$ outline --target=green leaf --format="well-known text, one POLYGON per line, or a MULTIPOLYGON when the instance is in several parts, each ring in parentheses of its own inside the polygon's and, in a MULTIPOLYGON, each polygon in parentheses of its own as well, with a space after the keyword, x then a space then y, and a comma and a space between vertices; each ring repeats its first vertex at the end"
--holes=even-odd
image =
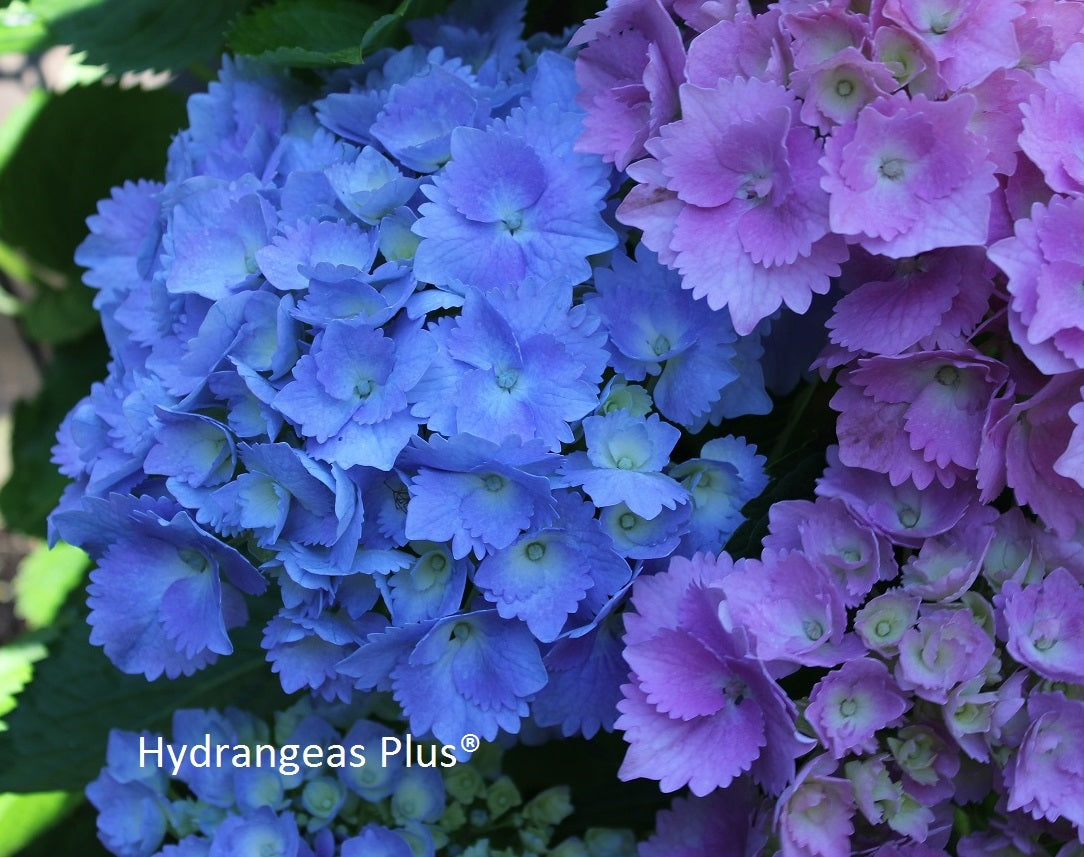
POLYGON ((47 658, 35 665, 33 682, 17 697, 17 706, 7 719, 9 729, 0 735, 0 790, 20 793, 58 790, 77 791, 95 777, 104 763, 109 729, 169 731, 172 712, 181 708, 225 707, 243 700, 247 709, 266 716, 287 704, 278 682, 271 674, 260 645, 262 622, 255 616, 246 627, 233 632, 234 654, 189 677, 148 682, 141 676, 122 675, 97 647, 90 645, 88 624, 78 620, 69 622, 47 658))
POLYGON ((78 279, 78 270, 73 260, 74 249, 86 236, 85 218, 94 212, 98 200, 108 195, 111 187, 131 178, 161 176, 171 135, 185 122, 184 98, 171 91, 123 90, 96 85, 76 88, 60 95, 50 95, 34 114, 0 172, 0 232, 7 247, 25 257, 30 272, 51 270, 54 274, 37 276, 44 303, 34 311, 28 308, 37 336, 54 343, 75 338, 94 323, 85 292, 83 297, 48 295, 47 290, 58 289, 78 279), (59 310, 55 323, 48 320, 59 310))
POLYGON ((48 44, 48 31, 43 21, 29 9, 27 3, 16 0, 0 10, 0 54, 17 53, 26 53, 38 50, 48 44))
MULTIPOLYGON (((0 718, 14 709, 16 697, 31 680, 33 673, 33 664, 46 655, 46 647, 41 643, 27 638, 23 638, 0 647, 0 718)), ((0 732, 6 727, 0 720, 0 732)))
POLYGON ((98 329, 100 322, 99 316, 93 305, 93 292, 72 278, 57 288, 40 283, 33 298, 22 304, 18 312, 24 332, 34 340, 47 343, 57 343, 70 341, 98 329))
POLYGON ((824 451, 826 444, 818 442, 806 445, 783 456, 769 468, 769 484, 761 495, 747 503, 742 511, 745 519, 726 544, 725 550, 735 557, 760 557, 761 543, 768 530, 768 513, 773 504, 782 500, 813 499, 816 479, 822 475, 825 465, 824 451))
POLYGON ((59 473, 51 460, 51 451, 59 423, 72 407, 89 392, 91 384, 105 376, 108 353, 101 333, 96 334, 57 348, 44 371, 42 389, 34 399, 19 402, 14 409, 14 422, 11 441, 12 467, 10 477, 0 490, 0 513, 9 529, 40 537, 46 535, 46 517, 56 505, 68 480, 59 473))
POLYGON ((42 542, 21 561, 13 585, 15 596, 15 611, 30 628, 41 628, 53 621, 70 592, 81 583, 90 564, 89 556, 79 548, 60 541, 52 548, 42 542))
POLYGON ((5 168, 8 161, 17 149, 23 136, 34 121, 38 114, 50 98, 44 89, 32 88, 20 102, 9 111, 0 127, 0 173, 5 168))
POLYGON ((246 0, 30 0, 25 10, 37 19, 36 26, 44 30, 49 43, 73 45, 74 50, 85 53, 85 63, 107 66, 112 75, 132 71, 179 69, 214 58, 221 50, 229 22, 246 6, 246 0))
POLYGON ((382 20, 379 11, 368 5, 350 0, 275 0, 270 4, 257 7, 239 17, 228 38, 229 47, 237 53, 256 56, 264 61, 282 65, 314 67, 358 63, 363 59, 363 41, 370 29, 382 20))
POLYGON ((57 855, 78 855, 78 857, 111 857, 111 853, 105 850, 98 840, 96 827, 97 811, 89 802, 77 795, 72 795, 74 808, 63 816, 63 823, 53 825, 22 850, 18 852, 18 857, 57 857, 57 855))
POLYGON ((49 792, 24 795, 0 794, 0 857, 10 857, 19 853, 41 833, 54 825, 84 800, 81 795, 62 792, 49 792))
POLYGON ((362 38, 361 47, 362 54, 366 56, 380 48, 392 45, 404 22, 413 18, 433 16, 443 9, 445 4, 439 0, 402 0, 393 12, 383 15, 370 26, 362 38))

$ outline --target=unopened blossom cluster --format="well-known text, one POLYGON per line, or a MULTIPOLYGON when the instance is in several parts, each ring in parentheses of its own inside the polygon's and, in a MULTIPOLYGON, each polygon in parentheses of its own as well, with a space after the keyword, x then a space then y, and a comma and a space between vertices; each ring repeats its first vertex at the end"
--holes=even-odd
POLYGON ((1084 456, 1084 4, 1073 0, 778 2, 752 8, 742 0, 616 0, 577 33, 579 102, 589 112, 577 150, 599 154, 633 181, 616 214, 710 311, 728 311, 738 333, 748 333, 781 308, 803 314, 820 294, 831 307, 820 374, 832 386, 837 436, 813 499, 776 502, 760 556, 738 557, 714 551, 673 558, 666 573, 637 580, 623 640, 629 668, 617 725, 630 745, 620 775, 656 779, 664 792, 690 789, 663 815, 640 856, 713 853, 803 855, 1072 855, 1084 846, 1084 456))
POLYGON ((237 708, 218 710, 180 709, 173 714, 170 736, 114 730, 110 735, 106 766, 86 792, 97 811, 100 839, 112 853, 126 857, 233 857, 240 855, 277 855, 281 857, 412 857, 441 850, 470 857, 528 855, 552 857, 609 857, 614 845, 628 848, 631 831, 592 827, 579 837, 554 838, 555 829, 573 810, 567 785, 546 789, 525 802, 514 782, 502 772, 500 747, 487 744, 462 763, 431 743, 409 746, 383 722, 361 714, 357 707, 303 700, 276 714, 273 724, 237 708))
POLYGON ((770 409, 760 362, 769 321, 739 336, 727 313, 706 313, 647 246, 628 251, 608 203, 619 175, 597 155, 573 149, 584 128, 571 55, 564 38, 521 39, 521 4, 460 3, 443 18, 412 23, 410 48, 378 51, 361 66, 331 71, 316 85, 249 61, 226 59, 218 80, 188 101, 189 125, 171 143, 164 181, 128 182, 100 204, 78 253, 111 349, 109 373, 65 419, 53 454, 71 484, 51 519, 52 535, 87 549, 95 563, 87 593, 92 639, 121 671, 153 678, 189 675, 233 652, 232 632, 263 614, 262 646, 283 690, 341 703, 374 691, 391 692, 412 735, 455 746, 469 733, 484 742, 521 732, 587 737, 612 728, 627 669, 621 658, 621 606, 634 578, 676 552, 717 551, 742 521, 740 510, 767 482, 756 448, 716 427, 726 418, 770 409))

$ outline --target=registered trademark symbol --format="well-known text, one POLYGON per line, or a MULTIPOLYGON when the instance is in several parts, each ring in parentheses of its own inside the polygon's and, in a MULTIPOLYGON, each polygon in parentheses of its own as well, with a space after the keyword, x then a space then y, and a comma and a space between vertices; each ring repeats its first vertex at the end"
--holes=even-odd
POLYGON ((472 753, 477 750, 480 745, 480 740, 478 736, 472 733, 467 733, 462 738, 459 745, 464 752, 472 753))

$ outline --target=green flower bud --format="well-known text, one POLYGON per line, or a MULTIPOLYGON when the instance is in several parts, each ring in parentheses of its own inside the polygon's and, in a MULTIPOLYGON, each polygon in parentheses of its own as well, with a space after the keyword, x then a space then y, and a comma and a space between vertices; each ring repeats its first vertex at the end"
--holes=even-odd
POLYGON ((301 797, 301 805, 315 820, 326 822, 334 817, 342 805, 346 795, 346 791, 343 785, 337 780, 326 777, 318 777, 307 782, 304 787, 301 797))
POLYGON ((605 415, 618 410, 625 410, 636 416, 645 416, 652 411, 652 401, 650 395, 644 388, 637 385, 631 385, 619 380, 615 380, 601 405, 600 412, 605 415))
POLYGON ((446 831, 453 832, 463 827, 467 822, 467 818, 465 810, 462 804, 457 802, 453 802, 446 806, 445 810, 441 817, 437 823, 440 829, 446 831))
POLYGON ((283 711, 274 714, 274 743, 279 746, 289 743, 289 739, 303 719, 311 714, 313 709, 311 701, 307 698, 303 698, 283 711))
POLYGON ((902 636, 916 621, 919 602, 918 598, 908 596, 898 591, 890 591, 873 599, 857 612, 854 622, 854 628, 867 647, 883 654, 890 654, 895 652, 897 645, 902 636))
POLYGON ((548 841, 549 837, 533 830, 520 830, 519 837, 524 849, 524 854, 536 854, 544 853, 547 849, 548 841))
POLYGON ((459 764, 445 771, 444 776, 445 789, 450 798, 463 804, 468 805, 485 792, 485 783, 481 775, 472 764, 459 764))
POLYGON ((503 754, 503 750, 498 744, 491 742, 483 742, 479 748, 473 752, 470 758, 470 766, 480 773, 483 777, 489 780, 494 780, 501 775, 501 761, 503 754))
POLYGON ((549 852, 549 857, 590 857, 590 853, 583 841, 576 837, 572 837, 563 841, 549 852))
POLYGON ((573 812, 573 807, 571 803, 569 786, 554 786, 538 794, 525 805, 523 812, 525 818, 531 823, 543 826, 556 826, 573 812))
POLYGON ((634 834, 629 830, 605 828, 591 828, 586 831, 585 840, 590 857, 626 857, 636 852, 636 842, 634 834))
POLYGON ((513 781, 508 776, 502 776, 489 787, 486 796, 486 804, 492 818, 496 819, 512 808, 521 804, 522 799, 513 781))
POLYGON ((461 857, 493 857, 489 847, 489 839, 482 839, 469 846, 462 851, 461 857))

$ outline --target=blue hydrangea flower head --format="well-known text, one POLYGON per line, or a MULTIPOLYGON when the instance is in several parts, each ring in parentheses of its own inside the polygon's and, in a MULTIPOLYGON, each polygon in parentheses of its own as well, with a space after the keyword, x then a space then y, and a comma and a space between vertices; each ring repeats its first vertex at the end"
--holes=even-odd
POLYGON ((227 817, 216 830, 207 857, 232 857, 239 854, 267 854, 279 857, 301 857, 310 851, 302 842, 295 818, 291 812, 278 815, 266 807, 262 807, 247 815, 227 817))
POLYGON ((730 538, 743 520, 741 511, 745 504, 759 495, 767 485, 766 458, 758 454, 755 447, 738 438, 728 436, 708 441, 701 450, 701 456, 675 465, 670 471, 670 476, 682 484, 689 492, 692 510, 687 533, 681 538, 682 551, 691 554, 716 550, 730 538))
POLYGON ((639 381, 650 375, 658 375, 653 394, 656 405, 662 415, 688 428, 703 419, 719 400, 724 389, 739 377, 734 365, 736 336, 727 312, 705 312, 682 286, 678 273, 659 264, 655 255, 640 244, 634 261, 622 254, 614 254, 610 267, 597 270, 595 277, 597 296, 590 307, 601 316, 614 348, 611 364, 629 380, 639 381))
POLYGON ((523 623, 505 621, 492 610, 480 610, 400 628, 390 627, 383 633, 370 635, 358 651, 338 665, 341 672, 356 677, 358 688, 390 688, 410 722, 412 733, 419 736, 431 734, 440 741, 456 745, 463 735, 472 733, 491 741, 500 730, 513 734, 519 732, 521 720, 528 715, 528 700, 546 684, 547 676, 536 641, 523 623))
POLYGON ((271 243, 257 251, 255 258, 261 273, 276 289, 286 291, 307 289, 312 279, 339 281, 362 274, 367 274, 372 268, 376 253, 373 235, 358 226, 340 221, 319 221, 308 219, 291 226, 284 226, 281 234, 274 236, 271 243))
MULTIPOLYGON (((429 428, 445 435, 468 433, 499 444, 511 435, 527 442, 538 437, 555 453, 574 436, 569 424, 583 417, 598 405, 598 386, 589 373, 604 353, 597 337, 586 335, 578 324, 560 337, 549 332, 549 326, 538 329, 535 316, 525 312, 537 305, 537 287, 529 283, 504 292, 482 293, 472 289, 465 297, 461 314, 454 319, 446 319, 430 327, 439 349, 428 374, 418 386, 418 401, 412 412, 425 419, 429 428)), ((571 288, 569 284, 551 283, 553 305, 559 308, 542 317, 556 321, 562 316, 577 321, 571 309, 563 314, 560 309, 571 304, 571 288)))
POLYGON ((302 357, 294 368, 293 378, 275 397, 274 406, 299 427, 300 434, 311 439, 308 449, 316 456, 347 468, 362 465, 389 471, 398 455, 417 430, 418 422, 409 415, 415 389, 429 365, 434 348, 430 335, 416 323, 398 325, 391 337, 361 321, 331 321, 314 342, 309 354, 302 357))
POLYGON ((92 642, 103 647, 113 662, 126 673, 144 673, 150 680, 164 673, 170 677, 190 673, 233 651, 227 629, 243 624, 248 615, 240 592, 261 593, 267 582, 239 552, 195 525, 188 515, 169 502, 114 494, 107 500, 85 497, 81 507, 54 515, 54 527, 62 539, 85 547, 97 563, 88 590, 92 642))
POLYGON ((404 83, 393 85, 388 94, 388 100, 371 127, 371 133, 396 160, 413 171, 424 174, 436 172, 451 158, 451 135, 458 127, 483 127, 489 119, 490 104, 465 77, 441 65, 432 64, 422 73, 414 76, 404 83))
POLYGON ((405 530, 407 538, 451 543, 452 556, 459 559, 471 552, 480 560, 489 551, 505 548, 523 531, 548 525, 556 510, 547 476, 554 472, 557 463, 538 440, 522 444, 510 436, 500 445, 465 433, 447 439, 435 435, 427 442, 415 440, 401 464, 418 467, 411 483, 405 530))
POLYGON ((299 102, 301 92, 286 74, 273 71, 255 61, 224 56, 217 81, 211 82, 207 92, 194 94, 188 101, 189 128, 178 134, 170 147, 166 176, 169 182, 181 181, 193 175, 205 175, 230 181, 247 174, 261 176, 294 108, 299 102))
POLYGON ((415 271, 419 280, 443 286, 459 281, 482 288, 503 287, 531 276, 546 280, 566 278, 576 284, 585 281, 592 271, 587 257, 612 249, 617 237, 601 218, 602 203, 608 188, 606 171, 598 159, 573 152, 571 147, 581 128, 578 114, 563 113, 554 105, 545 109, 517 110, 506 120, 497 120, 486 129, 457 128, 451 136, 451 160, 431 185, 421 187, 430 201, 419 208, 422 217, 413 228, 423 239, 415 254, 415 271))
POLYGON ((648 519, 654 518, 665 508, 672 509, 688 500, 688 492, 673 479, 661 472, 669 462, 669 457, 680 436, 680 430, 653 415, 646 418, 634 416, 626 411, 615 411, 608 414, 586 417, 582 424, 588 452, 570 454, 562 468, 562 474, 570 485, 581 485, 597 506, 604 507, 623 503, 634 513, 648 519))

